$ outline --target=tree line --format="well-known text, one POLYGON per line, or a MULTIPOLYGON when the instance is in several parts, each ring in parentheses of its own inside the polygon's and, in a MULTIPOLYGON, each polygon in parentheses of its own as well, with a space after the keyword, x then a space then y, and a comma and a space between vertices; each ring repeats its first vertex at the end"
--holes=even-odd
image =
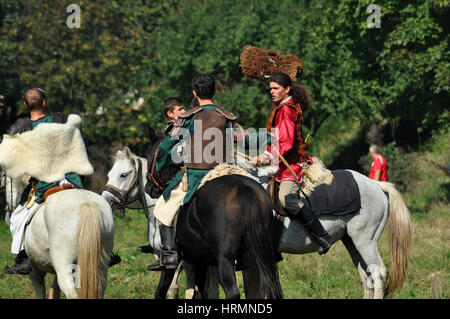
MULTIPOLYGON (((162 110, 163 100, 170 96, 180 96, 188 106, 192 98, 190 82, 196 73, 211 73, 218 81, 216 101, 238 116, 240 124, 249 127, 265 127, 271 106, 268 85, 243 75, 239 66, 239 57, 245 44, 297 55, 304 63, 304 74, 296 81, 307 87, 314 101, 311 110, 305 117, 305 131, 313 136, 334 135, 332 121, 357 122, 363 131, 387 132, 380 141, 386 143, 395 140, 406 145, 416 145, 419 141, 429 139, 436 130, 448 129, 450 116, 448 104, 450 84, 449 23, 450 0, 409 1, 379 0, 380 28, 369 28, 368 23, 370 1, 249 0, 239 1, 170 0, 76 1, 80 9, 80 28, 69 28, 67 8, 73 1, 0 0, 0 100, 1 133, 24 112, 22 96, 26 88, 38 85, 48 92, 48 108, 53 111, 83 115, 83 135, 88 145, 107 145, 119 143, 137 147, 146 143, 148 126, 163 130, 166 121, 162 110)), ((315 144, 311 150, 319 152, 315 144)))

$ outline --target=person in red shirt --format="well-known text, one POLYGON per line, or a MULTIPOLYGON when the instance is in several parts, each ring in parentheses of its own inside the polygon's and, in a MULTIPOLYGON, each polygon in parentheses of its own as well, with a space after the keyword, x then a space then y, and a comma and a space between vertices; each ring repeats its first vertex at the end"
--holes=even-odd
POLYGON ((369 148, 369 153, 373 160, 372 163, 369 175, 369 178, 379 181, 388 181, 387 170, 387 162, 386 160, 380 153, 379 147, 376 145, 374 145, 369 148))
MULTIPOLYGON (((270 76, 269 80, 270 86, 270 92, 274 103, 272 111, 270 115, 267 129, 269 134, 274 135, 277 128, 278 134, 278 150, 298 177, 297 180, 285 165, 281 162, 274 180, 280 183, 279 192, 280 201, 284 208, 290 213, 291 217, 300 221, 305 228, 319 244, 318 254, 325 254, 329 249, 332 243, 332 239, 325 230, 317 217, 312 211, 304 197, 300 196, 300 185, 302 182, 302 169, 304 165, 312 163, 312 158, 308 156, 302 130, 303 118, 303 112, 308 108, 311 103, 311 99, 308 93, 304 87, 292 82, 291 78, 287 74, 280 72, 276 72, 270 76)), ((273 160, 275 152, 268 146, 265 152, 255 157, 252 162, 255 165, 273 160)))

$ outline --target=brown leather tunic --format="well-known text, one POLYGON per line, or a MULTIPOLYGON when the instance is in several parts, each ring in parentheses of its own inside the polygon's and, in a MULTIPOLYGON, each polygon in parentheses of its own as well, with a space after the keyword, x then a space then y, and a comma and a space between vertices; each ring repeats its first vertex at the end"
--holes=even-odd
POLYGON ((177 121, 174 126, 181 127, 186 119, 194 115, 194 134, 191 135, 190 140, 187 146, 189 151, 185 160, 185 167, 192 169, 212 169, 220 163, 232 163, 232 154, 231 150, 233 143, 233 138, 232 134, 226 134, 226 129, 231 127, 230 123, 237 119, 233 114, 218 106, 216 109, 207 109, 200 106, 193 109, 179 116, 177 121))

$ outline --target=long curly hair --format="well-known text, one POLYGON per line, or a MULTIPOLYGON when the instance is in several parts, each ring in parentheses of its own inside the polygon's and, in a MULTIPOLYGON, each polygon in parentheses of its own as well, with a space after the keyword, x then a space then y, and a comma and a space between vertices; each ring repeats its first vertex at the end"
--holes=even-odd
POLYGON ((303 113, 306 113, 310 108, 312 104, 312 99, 307 89, 302 85, 295 83, 291 80, 290 76, 285 73, 281 72, 274 72, 269 78, 269 82, 275 82, 280 85, 284 88, 290 87, 289 93, 300 105, 303 113))

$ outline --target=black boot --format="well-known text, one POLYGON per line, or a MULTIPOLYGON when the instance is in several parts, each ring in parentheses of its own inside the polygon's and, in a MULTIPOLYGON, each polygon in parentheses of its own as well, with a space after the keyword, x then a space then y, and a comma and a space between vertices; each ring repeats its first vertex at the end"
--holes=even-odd
POLYGON ((302 208, 303 209, 293 212, 290 211, 294 218, 294 219, 298 219, 307 230, 314 238, 318 242, 320 246, 318 250, 319 255, 327 253, 332 244, 332 239, 330 235, 325 230, 316 215, 315 215, 306 203, 302 208))
POLYGON ((145 245, 143 246, 139 246, 137 249, 137 251, 144 253, 152 253, 153 255, 154 251, 154 250, 152 246, 150 245, 145 245))
POLYGON ((174 228, 163 225, 159 225, 160 234, 161 238, 161 250, 160 263, 158 266, 156 263, 148 266, 148 270, 155 271, 159 271, 165 269, 176 269, 178 266, 178 259, 177 252, 175 248, 174 232, 174 228))
POLYGON ((29 259, 25 251, 26 250, 21 250, 17 256, 15 260, 15 264, 11 267, 7 266, 4 269, 4 273, 7 274, 14 274, 27 275, 31 273, 32 269, 32 267, 29 259))
POLYGON ((112 251, 109 265, 109 267, 111 267, 121 262, 121 257, 119 255, 115 254, 112 251))

